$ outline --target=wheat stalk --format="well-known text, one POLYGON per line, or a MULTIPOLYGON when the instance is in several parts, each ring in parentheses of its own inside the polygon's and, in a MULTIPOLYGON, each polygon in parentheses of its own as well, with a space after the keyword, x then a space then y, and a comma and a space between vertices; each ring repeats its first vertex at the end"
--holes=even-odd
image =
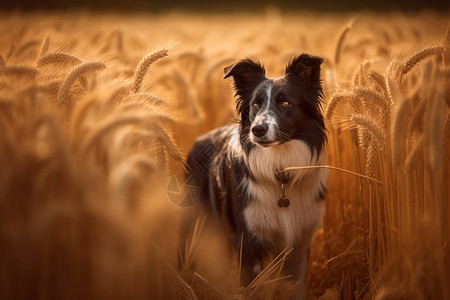
POLYGON ((6 67, 0 68, 0 76, 14 76, 19 77, 30 78, 34 79, 35 78, 37 74, 37 70, 33 68, 24 66, 10 66, 6 67))
POLYGON ((76 57, 72 55, 64 53, 58 52, 54 53, 51 53, 44 56, 40 58, 37 62, 37 67, 40 67, 51 64, 70 65, 76 65, 81 63, 82 61, 76 57))
POLYGON ((404 99, 398 106, 393 116, 393 123, 391 129, 391 142, 393 161, 395 165, 400 166, 402 158, 404 155, 405 138, 406 134, 405 130, 407 127, 408 121, 408 117, 410 113, 410 102, 408 99, 404 99))
POLYGON ((412 169, 414 162, 418 159, 422 149, 423 149, 424 137, 422 133, 417 140, 415 142, 413 146, 409 152, 405 160, 405 168, 408 172, 412 169))
POLYGON ((421 131, 422 130, 423 122, 423 118, 425 110, 426 110, 427 102, 422 100, 416 106, 415 110, 414 110, 410 120, 408 128, 408 132, 413 133, 416 128, 417 128, 421 131))
POLYGON ((443 159, 444 155, 444 121, 442 116, 444 107, 444 88, 440 86, 434 98, 427 116, 428 123, 425 132, 426 136, 426 144, 428 147, 428 153, 426 156, 428 159, 428 164, 431 169, 435 171, 439 170, 442 166, 443 159))
POLYGON ((138 65, 134 74, 132 86, 131 84, 131 91, 135 93, 136 93, 140 90, 144 77, 146 74, 150 66, 156 61, 168 55, 168 51, 166 49, 162 49, 162 50, 155 51, 142 58, 138 65))
POLYGON ((59 91, 58 95, 58 99, 59 103, 63 104, 67 102, 69 98, 70 89, 75 81, 80 78, 87 73, 101 70, 107 67, 103 63, 97 62, 87 62, 81 64, 73 69, 67 76, 63 82, 59 91))

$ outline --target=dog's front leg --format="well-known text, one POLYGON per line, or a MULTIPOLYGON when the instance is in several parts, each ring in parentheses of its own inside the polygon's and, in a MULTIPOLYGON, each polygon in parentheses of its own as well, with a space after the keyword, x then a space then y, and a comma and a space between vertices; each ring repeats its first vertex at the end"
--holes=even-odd
POLYGON ((293 251, 289 257, 285 265, 285 269, 287 274, 292 276, 297 282, 297 286, 299 287, 299 292, 294 299, 306 299, 306 282, 308 266, 310 249, 311 242, 311 238, 304 238, 301 242, 296 243, 294 247, 293 251))
POLYGON ((237 244, 237 254, 239 258, 240 270, 240 285, 243 287, 247 287, 255 278, 262 270, 263 266, 264 247, 255 237, 248 233, 246 233, 241 236, 243 236, 242 241, 240 238, 237 244))

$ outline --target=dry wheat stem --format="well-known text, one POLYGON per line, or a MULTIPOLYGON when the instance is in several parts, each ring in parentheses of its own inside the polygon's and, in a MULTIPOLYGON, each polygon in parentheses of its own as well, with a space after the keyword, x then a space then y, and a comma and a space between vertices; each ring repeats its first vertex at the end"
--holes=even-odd
POLYGON ((415 142, 408 154, 405 161, 405 168, 408 172, 409 171, 411 170, 413 166, 415 161, 418 159, 420 154, 423 147, 424 137, 423 133, 415 142))
POLYGON ((169 52, 165 49, 155 51, 148 55, 142 58, 138 65, 134 74, 132 86, 131 84, 131 91, 135 93, 139 92, 140 89, 144 78, 151 64, 160 59, 167 56, 169 52))
POLYGON ((444 122, 443 118, 444 100, 444 89, 440 86, 432 103, 428 114, 426 120, 428 120, 428 124, 426 124, 426 128, 425 132, 426 136, 426 142, 428 153, 426 156, 428 159, 428 163, 431 169, 435 171, 439 170, 442 166, 444 155, 444 122))
POLYGON ((79 65, 72 70, 67 76, 63 82, 60 89, 57 97, 60 104, 64 104, 68 101, 70 89, 75 81, 83 76, 87 73, 101 70, 107 68, 104 64, 100 62, 87 62, 79 65))
POLYGON ((391 130, 391 143, 392 149, 393 161, 395 165, 400 166, 401 164, 401 160, 404 154, 405 140, 406 134, 407 134, 406 130, 408 125, 408 118, 410 114, 410 110, 411 106, 410 102, 408 98, 406 98, 400 103, 393 116, 393 120, 391 130))
POLYGON ((295 167, 289 167, 285 168, 277 173, 277 174, 281 174, 288 171, 300 170, 317 169, 323 168, 325 169, 336 170, 345 173, 353 175, 359 177, 364 178, 377 183, 383 186, 383 182, 380 181, 365 175, 361 174, 351 171, 337 167, 326 165, 321 165, 319 166, 315 166, 295 167))
POLYGON ((291 249, 285 248, 284 250, 280 252, 280 254, 271 261, 253 280, 245 289, 250 291, 253 290, 266 283, 267 278, 269 277, 275 272, 279 269, 281 269, 285 262, 287 257, 294 249, 292 247, 291 249))

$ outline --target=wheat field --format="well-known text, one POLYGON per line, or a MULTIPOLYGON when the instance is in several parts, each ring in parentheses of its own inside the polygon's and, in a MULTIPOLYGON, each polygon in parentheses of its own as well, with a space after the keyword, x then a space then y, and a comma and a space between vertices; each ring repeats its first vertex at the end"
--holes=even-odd
POLYGON ((330 181, 322 225, 314 237, 308 275, 308 299, 450 299, 449 147, 450 137, 450 51, 449 14, 426 11, 418 13, 283 13, 273 8, 259 14, 185 14, 181 13, 125 15, 82 11, 19 13, 0 13, 0 299, 287 299, 293 292, 293 283, 278 272, 284 263, 289 263, 289 251, 280 254, 248 288, 238 287, 239 268, 236 258, 218 236, 204 228, 200 220, 187 252, 180 254, 177 242, 180 216, 184 211, 168 193, 169 183, 184 170, 183 160, 196 137, 213 128, 232 122, 235 117, 231 83, 223 80, 223 67, 243 57, 257 58, 265 65, 269 77, 279 77, 290 57, 306 52, 324 57, 322 76, 325 93, 323 108, 328 130, 328 165, 337 168, 330 171, 330 181), (183 262, 182 269, 176 267, 180 256, 183 262))

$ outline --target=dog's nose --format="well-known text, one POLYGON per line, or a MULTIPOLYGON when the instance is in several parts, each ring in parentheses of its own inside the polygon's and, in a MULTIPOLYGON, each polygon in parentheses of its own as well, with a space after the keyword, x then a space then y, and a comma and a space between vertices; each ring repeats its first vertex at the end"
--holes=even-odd
POLYGON ((267 133, 268 129, 268 125, 266 124, 259 124, 252 127, 252 133, 257 137, 261 137, 265 135, 267 133))

